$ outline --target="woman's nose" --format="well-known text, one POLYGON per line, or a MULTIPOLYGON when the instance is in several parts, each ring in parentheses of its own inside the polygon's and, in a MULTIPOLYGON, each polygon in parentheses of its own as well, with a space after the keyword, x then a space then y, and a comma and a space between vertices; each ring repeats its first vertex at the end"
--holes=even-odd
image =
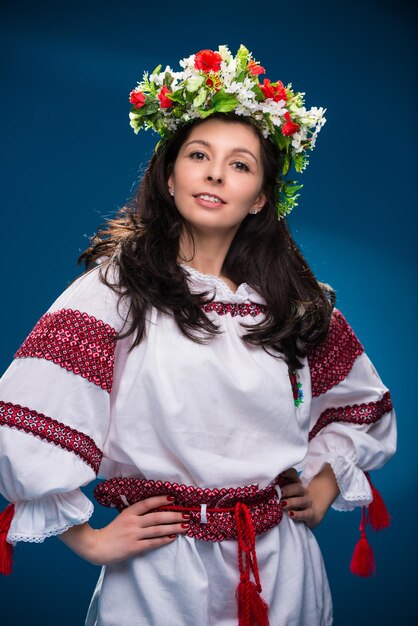
POLYGON ((209 182, 214 182, 219 184, 222 183, 222 178, 220 174, 214 175, 213 175, 210 174, 206 177, 209 182))
POLYGON ((209 183, 213 183, 218 185, 224 182, 224 163, 222 158, 216 158, 214 157, 207 161, 206 167, 204 172, 205 178, 209 183))

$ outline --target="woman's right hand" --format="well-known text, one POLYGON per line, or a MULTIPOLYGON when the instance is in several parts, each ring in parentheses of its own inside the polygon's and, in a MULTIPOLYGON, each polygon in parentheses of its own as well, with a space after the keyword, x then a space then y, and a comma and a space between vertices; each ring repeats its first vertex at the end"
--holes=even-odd
POLYGON ((132 557, 142 552, 164 546, 175 541, 177 535, 187 532, 189 515, 172 511, 150 512, 155 509, 173 503, 167 496, 155 496, 143 500, 128 507, 106 526, 100 529, 94 529, 87 523, 80 525, 74 526, 60 535, 60 539, 75 552, 92 563, 99 565, 106 565, 119 562, 132 557))

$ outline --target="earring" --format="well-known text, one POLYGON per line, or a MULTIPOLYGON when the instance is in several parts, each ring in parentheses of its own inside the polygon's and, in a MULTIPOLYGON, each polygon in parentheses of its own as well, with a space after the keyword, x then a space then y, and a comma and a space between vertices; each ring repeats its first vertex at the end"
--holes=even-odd
POLYGON ((174 196, 174 188, 170 188, 169 191, 170 195, 173 196, 174 196))
POLYGON ((255 208, 251 210, 250 209, 249 213, 254 215, 258 213, 259 211, 255 208))

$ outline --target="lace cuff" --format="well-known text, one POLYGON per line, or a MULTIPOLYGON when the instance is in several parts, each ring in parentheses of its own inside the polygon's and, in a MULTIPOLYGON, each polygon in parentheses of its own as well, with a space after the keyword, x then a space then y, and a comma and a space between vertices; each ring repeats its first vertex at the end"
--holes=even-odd
POLYGON ((7 542, 13 544, 22 541, 41 543, 48 537, 61 534, 72 526, 84 523, 91 517, 94 508, 92 502, 77 488, 73 492, 48 495, 36 500, 15 503, 15 513, 7 537, 7 542))
POLYGON ((354 510, 358 506, 368 505, 372 500, 371 488, 363 471, 352 461, 343 456, 339 456, 329 457, 329 455, 321 455, 309 461, 302 473, 300 478, 305 486, 320 472, 326 463, 329 463, 335 475, 340 492, 332 506, 335 510, 344 511, 354 510))

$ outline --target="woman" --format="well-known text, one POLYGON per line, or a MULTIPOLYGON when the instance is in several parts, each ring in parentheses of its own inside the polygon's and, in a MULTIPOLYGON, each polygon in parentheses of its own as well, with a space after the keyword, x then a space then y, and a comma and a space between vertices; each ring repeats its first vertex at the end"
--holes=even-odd
POLYGON ((1 490, 14 505, 4 515, 3 531, 9 545, 20 540, 38 541, 55 534, 82 557, 104 566, 85 624, 102 626, 169 623, 174 626, 252 624, 324 626, 332 623, 332 603, 320 551, 310 530, 321 521, 330 505, 343 510, 372 503, 372 489, 364 472, 379 467, 394 453, 396 434, 390 396, 341 313, 333 309, 333 290, 317 282, 287 230, 284 216, 295 204, 296 187, 283 177, 292 163, 301 171, 323 121, 323 110, 305 110, 301 96, 280 84, 257 79, 263 69, 242 46, 234 58, 224 46, 218 52, 203 51, 183 61, 183 74, 158 69, 131 93, 133 128, 152 126, 163 136, 134 201, 100 232, 83 256, 89 270, 61 295, 25 341, 2 381, 1 425, 1 490), (121 511, 109 525, 96 531, 87 523, 94 507, 79 489, 98 474, 106 480, 95 490, 98 501, 121 511))

